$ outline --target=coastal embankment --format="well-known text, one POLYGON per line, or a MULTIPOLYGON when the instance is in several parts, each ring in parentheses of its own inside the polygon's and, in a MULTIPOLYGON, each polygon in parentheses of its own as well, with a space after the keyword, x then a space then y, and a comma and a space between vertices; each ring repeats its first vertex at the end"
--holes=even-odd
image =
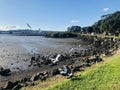
POLYGON ((38 89, 43 90, 59 90, 61 89, 68 90, 68 87, 69 89, 69 90, 74 90, 76 88, 80 90, 89 89, 89 90, 93 90, 93 88, 96 88, 98 90, 100 89, 105 90, 118 90, 120 89, 119 85, 120 85, 119 79, 118 79, 120 75, 119 71, 119 67, 120 63, 119 64, 120 58, 120 47, 115 53, 114 55, 110 56, 103 57, 103 61, 95 64, 90 67, 85 67, 83 71, 76 72, 75 74, 75 78, 69 79, 67 79, 67 78, 60 75, 57 75, 51 78, 48 78, 45 82, 37 81, 33 83, 35 83, 34 86, 30 86, 24 87, 20 90, 40 90, 38 89), (80 86, 78 87, 73 86, 76 85, 77 83, 77 86, 80 86), (111 77, 112 79, 112 80, 110 79, 111 77), (110 83, 110 84, 107 83, 111 82, 110 83), (104 73, 103 71, 104 69, 104 73), (94 76, 93 74, 94 72, 94 76), (71 87, 71 89, 70 88, 69 87, 71 87), (92 77, 94 78, 91 78, 92 77), (109 85, 111 86, 108 86, 109 85))
POLYGON ((43 84, 43 85, 39 82, 37 82, 36 86, 33 86, 29 87, 31 86, 21 89, 24 90, 30 90, 28 89, 35 90, 39 90, 37 89, 46 90, 63 90, 61 89, 66 90, 94 90, 92 89, 99 90, 120 90, 120 71, 119 73, 120 67, 119 67, 120 65, 120 49, 116 51, 114 55, 108 57, 104 57, 103 60, 105 62, 102 62, 95 64, 90 67, 85 68, 85 71, 76 73, 76 77, 72 79, 68 79, 70 80, 64 78, 58 77, 60 78, 56 77, 56 79, 51 79, 50 83, 51 82, 53 81, 53 84, 49 83, 49 81, 43 84), (60 80, 55 80, 58 78, 60 80), (49 87, 44 87, 47 86, 49 87))

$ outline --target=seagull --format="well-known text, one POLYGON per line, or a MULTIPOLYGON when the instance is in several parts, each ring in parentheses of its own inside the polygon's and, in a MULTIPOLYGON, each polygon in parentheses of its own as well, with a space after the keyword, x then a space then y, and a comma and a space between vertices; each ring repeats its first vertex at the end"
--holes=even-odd
POLYGON ((50 58, 53 63, 55 63, 59 61, 59 56, 60 58, 61 54, 58 54, 54 60, 54 58, 50 58))

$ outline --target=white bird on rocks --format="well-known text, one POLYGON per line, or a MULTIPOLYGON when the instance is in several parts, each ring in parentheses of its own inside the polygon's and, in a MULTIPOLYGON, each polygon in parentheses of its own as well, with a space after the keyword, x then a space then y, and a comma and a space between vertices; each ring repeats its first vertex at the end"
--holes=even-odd
POLYGON ((57 63, 59 60, 59 56, 60 58, 61 54, 58 54, 54 60, 54 58, 50 58, 53 63, 57 63))

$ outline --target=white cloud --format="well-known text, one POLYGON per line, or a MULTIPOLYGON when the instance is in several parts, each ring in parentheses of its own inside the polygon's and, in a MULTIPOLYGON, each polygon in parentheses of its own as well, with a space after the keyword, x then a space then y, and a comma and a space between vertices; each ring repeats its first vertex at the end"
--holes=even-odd
POLYGON ((77 23, 81 21, 78 20, 72 20, 71 23, 77 23))
POLYGON ((103 8, 103 12, 104 10, 105 12, 111 10, 108 8, 103 8))
POLYGON ((3 25, 5 26, 0 26, 0 30, 8 30, 16 28, 16 26, 12 25, 3 25))
POLYGON ((20 29, 21 27, 20 26, 10 25, 3 25, 5 26, 0 26, 0 30, 11 30, 20 29))

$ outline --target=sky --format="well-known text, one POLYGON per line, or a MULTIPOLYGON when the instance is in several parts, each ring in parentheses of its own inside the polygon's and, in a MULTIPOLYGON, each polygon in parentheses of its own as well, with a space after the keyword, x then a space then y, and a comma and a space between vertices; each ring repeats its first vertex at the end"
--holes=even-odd
POLYGON ((110 14, 120 10, 120 0, 0 0, 0 30, 22 29, 29 29, 29 27, 25 24, 28 23, 31 27, 32 29, 37 30, 40 28, 42 30, 63 31, 66 31, 68 26, 77 25, 83 27, 92 25, 99 20, 100 20, 102 15, 110 14))

